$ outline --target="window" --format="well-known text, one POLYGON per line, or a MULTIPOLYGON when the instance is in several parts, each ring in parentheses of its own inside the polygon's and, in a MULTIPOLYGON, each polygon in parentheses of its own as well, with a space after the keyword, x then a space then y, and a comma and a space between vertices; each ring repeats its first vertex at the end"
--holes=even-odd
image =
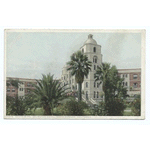
POLYGON ((123 85, 124 87, 124 82, 122 83, 123 85))
POLYGON ((137 83, 134 83, 133 86, 135 88, 137 88, 137 83))
POLYGON ((97 56, 94 56, 93 58, 93 62, 96 63, 97 63, 97 56))
POLYGON ((126 81, 126 86, 128 86, 127 82, 126 81))
POLYGON ((86 91, 86 99, 88 99, 88 91, 86 91))
POLYGON ((88 82, 86 82, 86 87, 88 87, 88 82))
POLYGON ((96 52, 96 47, 94 47, 93 50, 93 52, 96 52))
POLYGON ((126 73, 126 78, 128 76, 126 73))
POLYGON ((96 83, 94 81, 94 87, 96 87, 96 83))
POLYGON ((99 88, 99 83, 97 83, 97 88, 99 88))
POLYGON ((27 86, 30 87, 30 83, 27 83, 27 86))
POLYGON ((97 65, 97 70, 99 67, 99 65, 97 65))
POLYGON ((15 89, 12 89, 12 92, 15 92, 15 89))
POLYGON ((124 79, 124 75, 123 73, 123 77, 124 79))
POLYGON ((96 65, 94 65, 94 70, 96 70, 96 65))
POLYGON ((88 79, 88 75, 87 74, 86 79, 88 79))
POLYGON ((84 53, 84 47, 82 50, 82 53, 84 53))
POLYGON ((97 98, 99 98, 99 92, 97 92, 97 98))
POLYGON ((18 89, 21 91, 23 91, 23 88, 18 89))
POLYGON ((76 86, 76 91, 77 89, 77 84, 76 86))
POLYGON ((137 74, 134 74, 133 77, 133 79, 137 79, 137 74))
POLYGON ((10 89, 8 87, 7 92, 10 92, 10 89))
POLYGON ((93 95, 94 99, 96 96, 96 92, 94 90, 94 97, 93 95))

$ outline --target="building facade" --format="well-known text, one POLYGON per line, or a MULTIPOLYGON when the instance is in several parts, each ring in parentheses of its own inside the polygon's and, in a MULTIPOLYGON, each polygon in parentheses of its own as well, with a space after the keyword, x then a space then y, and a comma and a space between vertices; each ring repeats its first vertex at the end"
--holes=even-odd
POLYGON ((135 69, 118 69, 118 75, 122 78, 124 78, 123 85, 123 86, 127 88, 128 92, 128 95, 133 96, 141 94, 141 69, 139 68, 135 69))
MULTIPOLYGON (((103 92, 102 90, 102 86, 95 82, 94 77, 95 72, 98 66, 102 64, 102 58, 101 49, 101 45, 98 45, 96 41, 93 39, 93 35, 89 34, 88 37, 88 38, 80 49, 82 53, 86 54, 88 58, 92 63, 91 71, 89 73, 88 77, 84 79, 82 86, 82 94, 83 98, 87 99, 98 100, 102 100, 102 96, 101 96, 103 92)), ((122 78, 124 78, 123 85, 123 86, 127 88, 127 92, 129 96, 133 96, 141 93, 141 69, 118 69, 118 75, 122 78)), ((78 87, 78 86, 75 80, 75 76, 71 76, 71 75, 70 71, 67 71, 67 65, 65 65, 62 70, 61 81, 63 85, 66 85, 67 83, 67 88, 69 88, 73 91, 77 91, 78 87)))
POLYGON ((6 93, 8 96, 15 97, 17 94, 18 96, 19 97, 23 97, 31 92, 31 90, 35 89, 34 88, 33 84, 37 84, 36 80, 34 79, 22 78, 18 78, 8 77, 6 78, 8 86, 7 84, 6 89, 6 93), (18 86, 18 88, 10 84, 12 83, 10 81, 12 80, 16 80, 20 82, 18 86))
MULTIPOLYGON (((92 63, 91 71, 90 71, 88 76, 87 78, 85 77, 83 82, 82 85, 82 89, 83 97, 86 99, 91 99, 91 98, 95 100, 100 99, 101 99, 100 94, 101 91, 102 93, 102 85, 99 85, 94 79, 94 75, 98 66, 102 64, 102 58, 101 49, 101 45, 98 45, 96 41, 93 39, 93 35, 89 34, 88 37, 88 38, 80 49, 82 53, 86 54, 88 58, 92 63)), ((71 72, 69 71, 67 71, 67 65, 65 65, 62 70, 62 74, 61 79, 62 84, 68 84, 67 87, 68 89, 69 87, 72 91, 76 91, 78 88, 78 86, 75 80, 75 76, 71 76, 71 72)))

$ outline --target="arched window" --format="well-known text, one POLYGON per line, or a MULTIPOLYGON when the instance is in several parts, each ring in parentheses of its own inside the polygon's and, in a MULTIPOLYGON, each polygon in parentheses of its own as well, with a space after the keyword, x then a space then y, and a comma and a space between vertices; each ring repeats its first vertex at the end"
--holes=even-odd
POLYGON ((76 91, 77 89, 77 84, 76 86, 76 91))
POLYGON ((86 82, 86 87, 88 87, 88 82, 86 82))
POLYGON ((94 47, 93 50, 93 52, 96 52, 96 47, 94 47))
POLYGON ((96 87, 96 83, 94 81, 94 87, 96 87))
POLYGON ((96 70, 96 65, 94 65, 94 70, 96 70))
POLYGON ((93 58, 93 62, 96 63, 97 63, 97 56, 94 56, 93 58))
POLYGON ((97 88, 99 88, 99 83, 97 83, 97 88))
POLYGON ((93 95, 94 99, 96 96, 96 92, 94 90, 94 97, 93 95))
POLYGON ((84 53, 84 48, 82 48, 82 53, 84 53))
POLYGON ((99 98, 99 92, 97 90, 97 98, 99 98))
POLYGON ((88 99, 88 91, 86 91, 86 99, 88 99))

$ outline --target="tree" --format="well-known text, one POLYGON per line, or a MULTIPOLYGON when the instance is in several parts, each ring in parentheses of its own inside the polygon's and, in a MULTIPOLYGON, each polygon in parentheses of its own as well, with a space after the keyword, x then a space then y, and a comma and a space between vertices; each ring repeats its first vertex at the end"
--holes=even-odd
POLYGON ((31 109, 33 108, 31 104, 34 102, 30 100, 30 104, 29 101, 26 97, 18 97, 18 95, 17 95, 14 97, 6 96, 6 114, 9 115, 26 115, 30 113, 31 113, 31 109))
POLYGON ((77 116, 81 116, 85 115, 84 110, 89 108, 88 107, 88 106, 85 102, 81 101, 77 102, 73 97, 70 101, 68 101, 65 103, 57 107, 57 113, 60 115, 68 115, 77 116))
POLYGON ((105 110, 107 114, 107 115, 114 116, 118 116, 123 115, 123 110, 124 112, 125 106, 123 100, 124 98, 128 97, 126 88, 123 87, 122 82, 125 79, 123 79, 118 76, 118 72, 116 66, 112 66, 108 63, 102 63, 102 64, 96 71, 95 76, 94 74, 95 80, 95 81, 99 81, 99 84, 102 84, 102 88, 104 93, 105 99, 105 110))
POLYGON ((54 80, 54 75, 49 74, 47 75, 42 75, 42 79, 40 80, 36 80, 38 85, 34 84, 35 90, 33 90, 33 92, 36 98, 39 100, 40 106, 42 106, 44 110, 44 114, 47 115, 53 115, 53 108, 57 106, 58 102, 62 100, 67 97, 67 88, 63 88, 67 85, 63 86, 62 86, 60 82, 58 81, 60 80, 54 80))
POLYGON ((71 61, 67 62, 67 66, 68 64, 69 66, 67 70, 71 70, 71 75, 76 77, 75 78, 75 79, 78 84, 78 100, 81 101, 82 99, 82 94, 81 92, 82 88, 82 84, 84 80, 84 77, 87 77, 89 73, 90 69, 91 71, 91 66, 92 66, 90 61, 89 61, 87 56, 85 55, 80 51, 77 52, 72 55, 71 56, 71 61))
POLYGON ((108 77, 109 79, 108 75, 109 77, 110 68, 110 64, 106 63, 102 63, 102 64, 103 65, 99 66, 98 67, 95 74, 94 73, 95 82, 98 81, 99 81, 99 84, 102 84, 102 89, 104 93, 104 101, 108 99, 107 96, 108 96, 107 89, 109 86, 109 82, 108 77))
POLYGON ((9 81, 5 84, 9 87, 11 85, 17 88, 17 90, 22 82, 17 79, 9 79, 11 80, 7 80, 9 81))
POLYGON ((132 113, 134 116, 140 116, 141 114, 141 97, 142 96, 138 95, 134 98, 136 99, 131 103, 131 107, 132 113))

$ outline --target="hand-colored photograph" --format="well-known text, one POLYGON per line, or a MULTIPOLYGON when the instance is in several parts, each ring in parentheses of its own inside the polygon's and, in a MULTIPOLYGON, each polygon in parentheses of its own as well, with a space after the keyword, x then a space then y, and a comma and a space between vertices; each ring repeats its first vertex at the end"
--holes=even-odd
POLYGON ((23 29, 18 30, 12 29, 5 29, 5 81, 4 116, 5 119, 145 119, 145 90, 144 86, 145 74, 145 30, 89 30, 66 30, 61 29, 59 30, 36 30, 23 29))

